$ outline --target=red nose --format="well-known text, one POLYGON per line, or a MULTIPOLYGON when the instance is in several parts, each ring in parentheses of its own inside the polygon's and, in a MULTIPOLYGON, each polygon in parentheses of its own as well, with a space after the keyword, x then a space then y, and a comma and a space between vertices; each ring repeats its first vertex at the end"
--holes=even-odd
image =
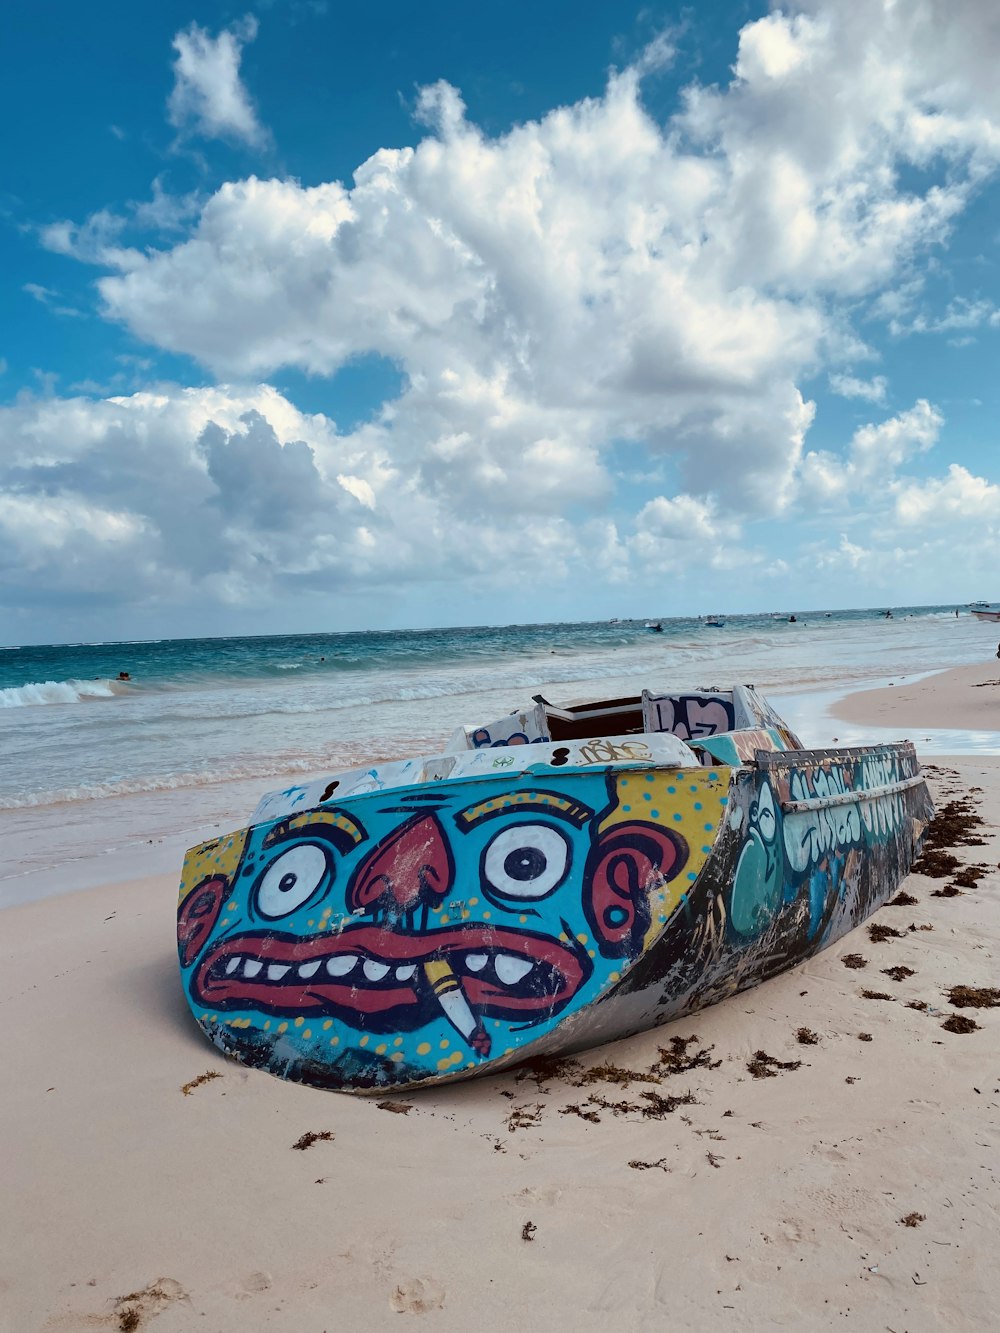
POLYGON ((376 846, 359 866, 347 893, 347 901, 352 911, 370 911, 379 906, 409 911, 422 904, 433 905, 440 902, 452 887, 454 872, 450 851, 443 830, 433 814, 421 814, 401 826, 376 846))

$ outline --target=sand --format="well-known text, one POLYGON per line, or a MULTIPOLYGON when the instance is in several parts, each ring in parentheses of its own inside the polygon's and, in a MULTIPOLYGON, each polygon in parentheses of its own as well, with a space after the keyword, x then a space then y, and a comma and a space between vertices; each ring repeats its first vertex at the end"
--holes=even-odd
MULTIPOLYGON (((0 913, 0 1068, 0 1331, 132 1329, 324 1333, 385 1328, 563 1330, 850 1328, 914 1333, 995 1328, 1000 1296, 996 1243, 1000 1199, 1000 1009, 955 1008, 948 988, 1000 985, 999 756, 935 760, 929 774, 939 805, 967 796, 984 820, 980 844, 953 848, 962 865, 987 868, 953 896, 934 896, 956 878, 912 874, 903 887, 917 903, 883 908, 871 921, 900 931, 874 944, 865 925, 800 968, 690 1018, 579 1057, 575 1066, 552 1077, 511 1074, 391 1098, 387 1104, 292 1085, 227 1061, 199 1034, 180 993, 172 933, 176 876, 158 875, 14 907, 0 913), (606 1065, 650 1077, 663 1048, 689 1067, 655 1082, 631 1081, 606 1065), (941 1026, 953 1014, 972 1018, 980 1028, 961 1034, 941 1026)), ((913 687, 924 705, 943 697, 941 677, 913 687)), ((951 672, 946 684, 968 694, 972 676, 951 672)), ((899 723, 903 691, 886 691, 899 723)))
POLYGON ((915 728, 950 728, 1000 731, 1000 659, 988 663, 955 668, 910 682, 902 679, 887 688, 854 692, 835 704, 830 710, 834 716, 845 721, 873 726, 903 725, 915 728))

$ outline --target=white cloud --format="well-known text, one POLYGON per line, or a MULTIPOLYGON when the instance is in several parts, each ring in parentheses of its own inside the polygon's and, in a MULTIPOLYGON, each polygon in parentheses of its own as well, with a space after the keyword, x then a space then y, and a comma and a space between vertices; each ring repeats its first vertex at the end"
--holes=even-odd
POLYGON ((175 82, 168 101, 168 117, 181 135, 240 140, 253 147, 260 147, 268 142, 268 134, 258 120, 252 101, 240 78, 240 66, 243 46, 255 39, 258 28, 257 20, 249 15, 213 37, 195 22, 172 39, 176 57, 173 63, 175 82))
POLYGON ((829 376, 829 384, 832 391, 840 396, 851 399, 859 398, 877 404, 884 404, 886 397, 888 384, 885 376, 876 376, 867 381, 841 373, 834 373, 829 376))
MULTIPOLYGON (((877 510, 891 532, 908 522, 896 499, 921 484, 900 473, 939 438, 943 418, 928 401, 858 430, 843 453, 805 448, 816 410, 800 385, 821 374, 839 395, 884 405, 888 382, 843 372, 871 355, 851 326, 859 317, 912 325, 926 269, 973 193, 1000 161, 1000 33, 977 0, 863 1, 847 6, 807 0, 745 25, 730 83, 687 89, 679 115, 661 126, 644 109, 641 77, 672 57, 668 37, 609 79, 605 92, 491 137, 470 121, 460 92, 442 80, 419 91, 414 112, 427 131, 415 146, 376 151, 346 184, 251 178, 227 182, 208 199, 173 200, 157 187, 144 213, 100 211, 80 226, 56 222, 43 233, 49 248, 112 270, 99 283, 105 313, 150 345, 195 357, 219 377, 242 383, 288 368, 327 377, 359 355, 381 355, 400 369, 402 389, 372 420, 345 437, 326 419, 307 417, 272 390, 169 392, 65 411, 105 423, 77 468, 81 502, 114 436, 164 439, 210 536, 196 564, 166 534, 189 525, 131 494, 112 497, 114 511, 136 515, 135 541, 185 581, 237 598, 252 582, 357 580, 369 587, 405 568, 412 579, 527 577, 529 549, 558 571, 616 580, 652 558, 679 568, 701 558, 706 542, 718 567, 753 564, 744 539, 753 521, 835 508, 845 524, 877 510), (619 445, 654 478, 629 515, 608 467, 619 445), (157 250, 126 244, 127 226, 174 229, 157 250), (302 495, 300 549, 290 537, 294 495, 302 495), (258 460, 263 490, 244 481, 258 460)), ((240 78, 240 53, 257 29, 249 19, 213 37, 195 25, 180 34, 171 114, 181 133, 223 134, 259 145, 264 135, 240 78)), ((973 296, 936 318, 953 333, 989 325, 996 312, 973 296)), ((855 558, 846 546, 827 555, 838 570, 855 558)), ((915 490, 911 510, 931 493, 915 490)))
POLYGON ((967 528, 981 532, 988 527, 995 548, 1000 537, 1000 486, 972 474, 960 464, 950 464, 946 478, 934 478, 922 483, 912 482, 899 489, 895 498, 895 515, 903 526, 925 530, 929 527, 967 528))
POLYGON ((800 500, 806 505, 835 505, 854 499, 888 492, 896 485, 898 469, 916 456, 931 449, 938 439, 944 419, 940 411, 926 400, 920 399, 912 408, 880 423, 869 423, 855 430, 845 458, 828 451, 811 451, 803 458, 799 474, 800 500))

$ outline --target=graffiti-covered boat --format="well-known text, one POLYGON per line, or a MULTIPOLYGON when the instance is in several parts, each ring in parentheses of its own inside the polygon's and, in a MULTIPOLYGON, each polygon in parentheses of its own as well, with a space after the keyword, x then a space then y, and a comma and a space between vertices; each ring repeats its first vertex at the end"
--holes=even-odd
POLYGON ((756 984, 833 943, 886 901, 909 870, 933 807, 911 743, 809 751, 751 686, 728 689, 663 692, 555 706, 539 695, 529 707, 486 726, 460 728, 446 753, 374 765, 265 795, 246 828, 190 849, 184 863, 176 930, 184 989, 195 1018, 216 1045, 241 1061, 293 1080, 347 1091, 369 1091, 467 1077, 541 1055, 576 1051, 656 1025, 756 984))

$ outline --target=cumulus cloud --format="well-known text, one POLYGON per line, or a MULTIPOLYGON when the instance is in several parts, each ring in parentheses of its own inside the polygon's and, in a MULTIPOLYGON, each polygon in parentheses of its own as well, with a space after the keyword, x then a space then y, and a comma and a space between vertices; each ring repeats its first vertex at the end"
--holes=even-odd
MULTIPOLYGON (((548 573, 590 570, 611 581, 649 559, 747 561, 744 543, 753 523, 803 512, 881 504, 888 523, 906 523, 902 470, 938 438, 943 418, 930 401, 860 429, 842 451, 805 449, 817 409, 801 386, 821 374, 838 395, 883 405, 887 379, 845 373, 868 353, 851 322, 909 320, 923 290, 919 264, 946 244, 958 215, 1000 160, 1000 31, 977 0, 834 4, 806 0, 743 27, 731 80, 717 87, 689 86, 673 119, 659 124, 643 104, 643 78, 673 55, 667 38, 610 77, 604 92, 491 137, 471 121, 459 90, 440 80, 417 94, 415 146, 378 150, 344 183, 246 177, 176 209, 161 190, 149 218, 176 229, 158 248, 133 246, 113 212, 47 229, 47 246, 112 270, 98 282, 104 312, 149 345, 194 357, 220 378, 243 383, 289 368, 328 377, 357 356, 380 355, 399 367, 403 388, 372 420, 346 436, 260 390, 185 399, 172 389, 162 410, 131 398, 116 429, 127 434, 152 415, 179 451, 209 553, 196 568, 173 554, 179 578, 242 577, 375 580, 410 561, 416 577, 445 578, 453 565, 484 579, 492 563, 523 571, 523 544, 545 558, 548 573), (626 504, 617 493, 608 458, 621 445, 671 483, 626 504), (287 541, 298 496, 301 547, 287 541), (266 485, 245 482, 255 459, 266 485)), ((213 37, 195 25, 179 35, 171 115, 179 130, 262 142, 263 132, 239 76, 240 53, 257 29, 250 19, 213 37)), ((942 332, 990 325, 993 310, 974 297, 935 317, 942 332)), ((166 519, 119 495, 113 511, 136 515, 135 542, 165 541, 166 519)))
POLYGON ((255 39, 258 28, 257 20, 249 15, 213 37, 196 23, 177 33, 172 42, 176 55, 173 65, 175 82, 168 101, 168 118, 181 135, 239 140, 253 147, 261 147, 268 142, 267 132, 259 121, 251 99, 239 76, 243 46, 255 39))
POLYGON ((803 459, 798 479, 801 499, 807 504, 833 505, 859 495, 890 491, 897 483, 897 470, 914 457, 931 449, 937 441, 944 419, 940 411, 926 400, 922 398, 910 409, 879 423, 868 423, 855 431, 845 457, 826 451, 810 451, 803 459))

